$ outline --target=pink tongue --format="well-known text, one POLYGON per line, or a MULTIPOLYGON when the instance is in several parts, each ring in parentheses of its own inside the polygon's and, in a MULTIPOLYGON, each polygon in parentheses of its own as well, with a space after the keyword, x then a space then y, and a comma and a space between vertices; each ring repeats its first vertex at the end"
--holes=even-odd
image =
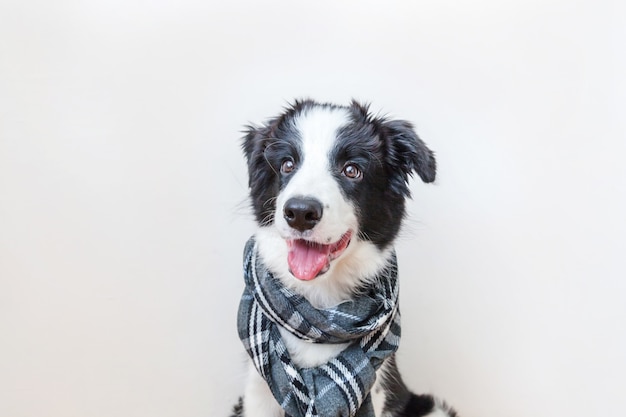
POLYGON ((327 245, 311 244, 303 240, 295 240, 290 243, 288 258, 288 263, 292 273, 297 279, 309 281, 315 278, 329 262, 328 258, 330 253, 331 246, 327 245))

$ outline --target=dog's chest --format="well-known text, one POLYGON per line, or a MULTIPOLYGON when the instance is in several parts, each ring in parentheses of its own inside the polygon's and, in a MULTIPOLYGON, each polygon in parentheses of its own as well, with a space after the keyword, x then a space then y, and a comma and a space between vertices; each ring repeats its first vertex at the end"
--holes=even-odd
POLYGON ((284 342, 288 350, 292 360, 297 366, 306 368, 319 366, 336 356, 347 347, 350 343, 334 344, 323 344, 306 342, 298 338, 281 327, 280 332, 284 342))

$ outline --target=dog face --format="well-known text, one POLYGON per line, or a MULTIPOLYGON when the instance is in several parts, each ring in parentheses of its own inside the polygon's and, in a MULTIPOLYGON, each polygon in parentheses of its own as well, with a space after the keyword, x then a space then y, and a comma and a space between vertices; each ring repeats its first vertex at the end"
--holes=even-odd
POLYGON ((371 116, 366 106, 353 102, 348 106, 338 106, 307 101, 298 101, 282 114, 261 126, 250 126, 244 138, 243 149, 247 160, 251 201, 257 222, 267 235, 273 236, 280 254, 272 256, 285 256, 285 263, 276 259, 277 269, 287 269, 292 276, 302 281, 310 281, 324 275, 351 252, 367 249, 368 253, 382 253, 387 250, 397 235, 405 214, 405 199, 410 196, 408 180, 415 171, 425 183, 435 180, 436 166, 433 154, 418 137, 409 123, 371 116))

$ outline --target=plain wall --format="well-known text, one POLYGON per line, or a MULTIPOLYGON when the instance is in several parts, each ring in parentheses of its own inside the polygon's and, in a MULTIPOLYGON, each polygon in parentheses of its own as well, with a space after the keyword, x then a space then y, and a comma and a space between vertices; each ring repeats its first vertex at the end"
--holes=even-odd
POLYGON ((403 341, 399 356, 405 378, 413 388, 443 396, 466 417, 618 416, 626 406, 626 253, 625 9, 616 1, 315 1, 65 1, 3 1, 0 5, 0 417, 180 417, 225 416, 242 390, 244 353, 236 334, 235 317, 242 286, 241 251, 254 226, 246 201, 247 177, 239 145, 243 124, 263 121, 298 96, 347 104, 352 97, 373 103, 371 109, 414 122, 420 135, 438 155, 439 173, 435 186, 413 182, 409 218, 397 246, 402 282, 403 341))

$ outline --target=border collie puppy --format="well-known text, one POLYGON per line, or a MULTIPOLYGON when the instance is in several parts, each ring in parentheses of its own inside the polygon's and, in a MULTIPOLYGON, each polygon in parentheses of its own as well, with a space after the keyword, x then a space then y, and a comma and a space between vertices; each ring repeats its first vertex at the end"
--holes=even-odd
POLYGON ((408 182, 414 172, 426 183, 435 181, 436 165, 434 156, 408 122, 373 116, 367 106, 354 101, 348 107, 305 100, 296 102, 279 115, 260 126, 248 126, 242 146, 247 161, 251 203, 259 229, 246 245, 244 264, 246 288, 242 297, 238 317, 238 332, 251 360, 243 399, 235 409, 235 414, 247 417, 354 416, 361 417, 456 416, 454 411, 432 396, 411 394, 401 379, 394 356, 400 336, 396 266, 393 245, 405 215, 405 200, 410 197, 408 182))

